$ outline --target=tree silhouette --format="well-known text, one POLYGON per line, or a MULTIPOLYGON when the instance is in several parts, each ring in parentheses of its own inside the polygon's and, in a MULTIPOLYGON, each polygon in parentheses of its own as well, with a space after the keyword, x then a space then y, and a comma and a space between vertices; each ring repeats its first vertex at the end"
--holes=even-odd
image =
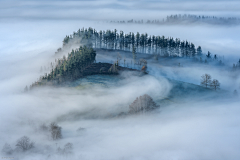
POLYGON ((16 146, 16 147, 22 151, 26 151, 31 149, 34 148, 34 143, 26 136, 24 136, 18 140, 16 146))
POLYGON ((220 84, 218 80, 214 79, 213 79, 210 85, 212 89, 213 88, 215 90, 220 89, 220 84))
POLYGON ((50 124, 50 128, 51 136, 53 140, 57 140, 62 138, 61 127, 59 126, 54 122, 50 124))
POLYGON ((137 97, 135 101, 129 106, 129 113, 136 113, 140 112, 143 113, 147 111, 149 111, 158 107, 160 106, 158 105, 157 105, 149 95, 145 94, 143 96, 137 97))
MULTIPOLYGON (((132 33, 134 32, 126 33, 122 31, 118 33, 116 29, 103 31, 101 29, 98 33, 94 28, 89 27, 88 29, 79 29, 77 33, 74 32, 73 35, 66 36, 63 41, 63 48, 68 47, 74 44, 83 44, 89 47, 109 49, 128 51, 135 50, 135 53, 140 53, 151 54, 155 53, 160 55, 158 56, 175 56, 182 57, 186 56, 191 57, 196 55, 201 55, 202 51, 199 45, 197 52, 194 44, 187 41, 181 41, 178 38, 174 39, 171 37, 165 38, 167 37, 161 36, 149 35, 146 33, 141 35, 138 31, 137 34, 132 33)), ((62 49, 58 49, 56 54, 60 53, 62 49)))
POLYGON ((211 76, 209 74, 205 74, 201 76, 202 80, 201 81, 201 85, 205 86, 207 89, 208 85, 209 87, 212 81, 211 80, 211 76))

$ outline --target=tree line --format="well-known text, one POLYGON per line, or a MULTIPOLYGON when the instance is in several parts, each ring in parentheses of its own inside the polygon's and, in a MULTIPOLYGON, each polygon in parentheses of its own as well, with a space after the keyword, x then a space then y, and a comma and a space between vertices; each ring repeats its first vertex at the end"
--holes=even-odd
MULTIPOLYGON (((109 49, 114 50, 129 51, 131 52, 134 47, 136 53, 155 54, 160 56, 171 57, 193 57, 197 55, 202 56, 202 49, 200 45, 196 48, 194 44, 188 41, 182 41, 178 38, 175 39, 171 37, 160 36, 150 35, 142 33, 137 32, 136 34, 132 32, 128 33, 124 33, 123 31, 117 32, 117 29, 102 31, 103 30, 98 31, 90 27, 91 28, 84 28, 80 29, 72 34, 73 35, 68 35, 64 38, 63 43, 63 48, 69 46, 73 44, 83 44, 90 47, 97 48, 109 49)), ((59 48, 56 53, 56 54, 62 51, 62 48, 59 48)))
POLYGON ((132 19, 130 20, 110 21, 108 22, 112 23, 131 24, 131 23, 140 24, 156 24, 161 25, 161 24, 182 23, 189 23, 200 22, 214 24, 228 24, 226 25, 233 24, 239 24, 240 22, 240 18, 234 17, 219 17, 213 16, 199 15, 183 14, 185 15, 180 14, 176 14, 174 15, 170 15, 163 19, 159 20, 160 19, 148 20, 136 20, 132 19))
POLYGON ((235 17, 218 17, 214 16, 194 15, 187 14, 181 15, 182 14, 176 15, 178 14, 174 15, 167 16, 166 21, 167 22, 176 22, 187 21, 192 22, 196 21, 207 22, 220 23, 225 24, 223 23, 229 24, 236 23, 240 23, 240 19, 235 17))

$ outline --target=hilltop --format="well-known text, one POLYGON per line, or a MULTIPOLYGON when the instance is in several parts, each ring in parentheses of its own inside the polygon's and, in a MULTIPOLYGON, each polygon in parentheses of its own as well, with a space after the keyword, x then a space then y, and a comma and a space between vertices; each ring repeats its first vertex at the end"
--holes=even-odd
POLYGON ((118 65, 118 61, 113 63, 114 64, 106 63, 96 63, 96 51, 92 49, 94 48, 84 46, 83 48, 82 46, 68 54, 68 57, 63 56, 63 58, 58 60, 54 67, 52 67, 52 69, 50 73, 46 73, 45 75, 40 77, 40 79, 31 85, 30 88, 31 89, 38 86, 49 85, 53 86, 56 85, 61 85, 70 82, 72 82, 80 78, 82 78, 86 76, 99 74, 112 75, 116 75, 123 71, 136 71, 142 74, 146 73, 144 68, 143 66, 142 72, 139 70, 129 68, 120 66, 118 65))

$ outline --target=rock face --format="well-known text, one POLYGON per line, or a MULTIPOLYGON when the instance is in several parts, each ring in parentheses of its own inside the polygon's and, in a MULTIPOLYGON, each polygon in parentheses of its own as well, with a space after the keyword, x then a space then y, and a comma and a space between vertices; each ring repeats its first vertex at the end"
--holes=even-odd
POLYGON ((160 107, 160 106, 156 104, 150 96, 146 94, 142 95, 144 96, 137 97, 135 101, 129 106, 129 113, 133 114, 136 113, 143 113, 154 109, 160 107))

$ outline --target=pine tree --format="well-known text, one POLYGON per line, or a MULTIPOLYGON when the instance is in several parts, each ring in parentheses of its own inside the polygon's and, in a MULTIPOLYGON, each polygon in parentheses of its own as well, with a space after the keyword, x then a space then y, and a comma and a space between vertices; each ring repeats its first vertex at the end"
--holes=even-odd
POLYGON ((202 51, 201 46, 198 46, 197 51, 197 55, 200 56, 202 55, 202 51))
POLYGON ((207 56, 206 54, 207 58, 211 58, 211 54, 208 50, 207 56))

